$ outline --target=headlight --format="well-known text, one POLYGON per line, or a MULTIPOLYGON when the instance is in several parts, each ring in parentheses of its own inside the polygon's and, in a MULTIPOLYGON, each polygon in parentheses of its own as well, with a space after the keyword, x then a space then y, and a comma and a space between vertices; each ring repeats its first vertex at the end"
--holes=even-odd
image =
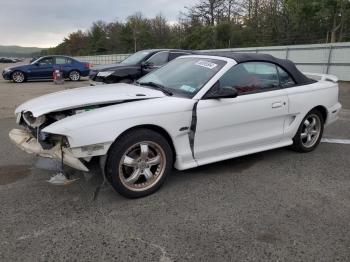
POLYGON ((34 117, 31 112, 26 112, 23 114, 23 118, 26 123, 30 126, 34 128, 41 126, 46 120, 46 117, 44 116, 34 117))
POLYGON ((96 75, 100 77, 105 77, 109 76, 115 72, 113 71, 103 71, 101 72, 100 72, 96 75))

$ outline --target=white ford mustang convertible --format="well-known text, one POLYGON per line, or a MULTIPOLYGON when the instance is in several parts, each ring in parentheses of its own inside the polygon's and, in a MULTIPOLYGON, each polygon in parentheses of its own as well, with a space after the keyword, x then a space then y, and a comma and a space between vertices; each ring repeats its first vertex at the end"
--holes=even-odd
POLYGON ((133 84, 115 84, 98 87, 86 87, 49 94, 29 101, 19 106, 16 110, 17 123, 25 128, 12 130, 9 135, 12 141, 24 151, 45 157, 54 158, 73 168, 87 172, 91 158, 99 157, 103 173, 117 191, 127 197, 141 197, 155 192, 162 184, 173 167, 182 170, 257 152, 288 146, 300 152, 308 152, 314 150, 320 142, 324 127, 337 119, 341 108, 338 98, 338 86, 336 77, 327 75, 319 75, 320 79, 314 81, 299 71, 292 62, 261 54, 240 54, 228 52, 217 52, 180 57, 161 68, 143 77, 133 84))

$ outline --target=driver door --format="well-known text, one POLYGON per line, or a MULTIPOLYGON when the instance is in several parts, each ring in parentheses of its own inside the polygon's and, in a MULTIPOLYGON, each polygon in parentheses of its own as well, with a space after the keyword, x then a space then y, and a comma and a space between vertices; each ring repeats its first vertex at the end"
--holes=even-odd
POLYGON ((284 122, 288 114, 288 101, 287 92, 280 85, 277 69, 275 64, 255 62, 250 62, 235 65, 222 76, 219 81, 219 88, 233 87, 237 89, 239 95, 235 98, 213 99, 208 99, 200 100, 197 107, 197 126, 194 144, 195 157, 199 164, 203 164, 219 160, 230 158, 240 152, 274 144, 282 140, 284 132, 284 122))
POLYGON ((45 57, 40 60, 34 65, 33 64, 32 73, 31 71, 32 78, 39 79, 52 79, 53 75, 54 63, 53 57, 45 57))

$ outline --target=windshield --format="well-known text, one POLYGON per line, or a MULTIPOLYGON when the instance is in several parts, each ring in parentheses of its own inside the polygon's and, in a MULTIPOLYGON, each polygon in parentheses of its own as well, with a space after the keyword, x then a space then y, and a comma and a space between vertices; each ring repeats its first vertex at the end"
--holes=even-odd
POLYGON ((214 59, 193 57, 187 57, 174 60, 161 68, 148 74, 140 79, 139 79, 138 83, 142 84, 153 83, 163 86, 168 89, 172 93, 191 98, 227 63, 224 61, 214 59))
POLYGON ((121 62, 123 64, 138 64, 143 61, 145 57, 146 57, 151 53, 147 51, 139 51, 130 56, 121 62))
POLYGON ((34 61, 29 64, 34 64, 38 62, 42 57, 35 59, 34 61))

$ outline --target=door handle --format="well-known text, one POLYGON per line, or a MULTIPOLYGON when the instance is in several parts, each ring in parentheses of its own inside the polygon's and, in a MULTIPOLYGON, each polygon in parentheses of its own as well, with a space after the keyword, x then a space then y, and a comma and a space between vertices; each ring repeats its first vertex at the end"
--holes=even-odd
POLYGON ((276 102, 272 104, 272 108, 279 108, 283 106, 284 105, 286 104, 282 102, 276 102))

